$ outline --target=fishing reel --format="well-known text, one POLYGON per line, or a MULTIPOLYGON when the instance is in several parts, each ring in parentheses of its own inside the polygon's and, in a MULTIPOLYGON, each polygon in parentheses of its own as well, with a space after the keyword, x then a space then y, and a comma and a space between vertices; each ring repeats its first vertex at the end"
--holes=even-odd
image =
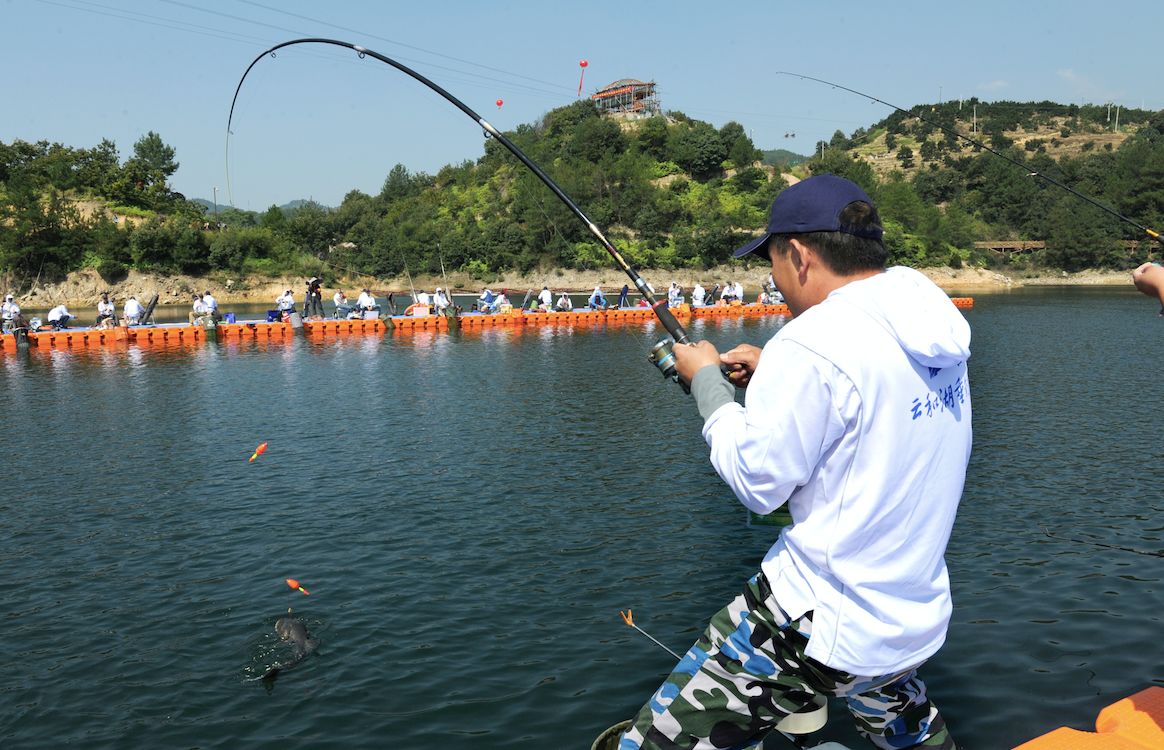
POLYGON ((648 360, 658 368, 664 377, 680 385, 685 393, 690 393, 690 386, 680 379, 675 364, 673 349, 675 342, 670 338, 665 338, 657 343, 648 354, 648 360))

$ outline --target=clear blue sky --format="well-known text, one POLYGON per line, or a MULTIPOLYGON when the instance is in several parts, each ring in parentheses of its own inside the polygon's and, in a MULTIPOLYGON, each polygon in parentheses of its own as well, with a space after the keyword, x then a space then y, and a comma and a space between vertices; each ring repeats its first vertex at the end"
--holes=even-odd
POLYGON ((191 198, 207 198, 253 211, 305 197, 336 206, 352 188, 376 194, 393 164, 433 173, 446 164, 479 158, 483 150, 480 131, 468 118, 421 85, 380 63, 331 46, 298 46, 259 63, 243 88, 229 149, 229 193, 225 123, 236 84, 253 57, 274 44, 305 35, 352 41, 393 57, 433 79, 503 130, 535 121, 548 110, 575 101, 582 58, 588 59, 583 94, 622 77, 657 81, 663 107, 720 125, 733 119, 743 124, 759 147, 809 152, 816 141, 877 122, 891 110, 846 92, 770 73, 779 69, 831 80, 900 106, 976 96, 983 100, 1044 100, 1164 109, 1160 56, 1164 2, 1118 0, 1102 3, 1038 2, 734 2, 574 0, 318 2, 303 0, 0 0, 0 140, 47 140, 85 148, 111 138, 125 160, 137 139, 152 129, 176 150, 180 166, 171 186, 191 198))

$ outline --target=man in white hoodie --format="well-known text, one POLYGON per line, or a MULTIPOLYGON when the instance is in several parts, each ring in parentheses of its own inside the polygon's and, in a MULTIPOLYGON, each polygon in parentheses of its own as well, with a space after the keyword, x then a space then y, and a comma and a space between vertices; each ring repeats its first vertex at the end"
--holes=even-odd
POLYGON ((785 528, 740 596, 714 616, 707 630, 639 713, 621 748, 755 748, 783 717, 810 707, 816 695, 844 697, 860 731, 880 748, 953 750, 955 744, 916 670, 943 645, 952 607, 944 554, 962 491, 971 447, 971 406, 966 361, 969 356, 970 327, 944 293, 912 268, 883 268, 887 259, 879 217, 868 196, 855 184, 833 175, 818 175, 785 190, 775 199, 766 233, 735 252, 737 257, 752 253, 770 259, 774 281, 795 316, 762 349, 744 344, 722 355, 708 342, 674 348, 678 373, 691 386, 716 471, 748 509, 764 515, 786 504, 795 523, 785 528), (732 385, 746 389, 743 406, 735 401, 732 385), (720 373, 726 364, 731 384, 720 373))

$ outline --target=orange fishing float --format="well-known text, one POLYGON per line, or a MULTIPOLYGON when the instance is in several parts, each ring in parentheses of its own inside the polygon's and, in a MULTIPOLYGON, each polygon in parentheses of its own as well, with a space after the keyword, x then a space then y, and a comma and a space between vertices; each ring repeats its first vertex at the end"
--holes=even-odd
POLYGON ((249 462, 253 462, 261 455, 267 450, 268 443, 263 441, 256 449, 252 456, 250 457, 249 462))
POLYGON ((290 578, 286 579, 287 584, 291 589, 300 591, 305 595, 309 595, 309 592, 304 588, 303 588, 297 580, 290 578))

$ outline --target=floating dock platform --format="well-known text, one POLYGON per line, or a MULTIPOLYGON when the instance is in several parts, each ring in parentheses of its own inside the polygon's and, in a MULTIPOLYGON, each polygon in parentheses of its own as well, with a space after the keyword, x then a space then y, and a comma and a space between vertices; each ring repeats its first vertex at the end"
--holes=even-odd
MULTIPOLYGON (((467 330, 501 327, 561 326, 631 323, 655 320, 654 312, 648 306, 599 310, 581 309, 563 312, 525 312, 519 311, 491 314, 471 312, 452 317, 438 315, 400 316, 364 320, 330 319, 303 320, 302 332, 311 338, 328 336, 402 334, 418 331, 445 331, 457 327, 467 330)), ((232 323, 222 322, 210 328, 201 325, 173 324, 103 328, 77 328, 58 331, 44 330, 28 333, 28 346, 44 350, 58 350, 123 345, 147 346, 151 345, 200 344, 213 337, 220 341, 260 339, 265 340, 290 339, 299 329, 286 322, 243 321, 232 323)), ((670 309, 678 319, 736 317, 791 316, 787 305, 740 304, 699 307, 682 306, 670 309)), ((13 334, 0 335, 0 351, 16 351, 19 343, 13 334)), ((972 309, 974 298, 960 297, 951 300, 959 309, 972 309)))

